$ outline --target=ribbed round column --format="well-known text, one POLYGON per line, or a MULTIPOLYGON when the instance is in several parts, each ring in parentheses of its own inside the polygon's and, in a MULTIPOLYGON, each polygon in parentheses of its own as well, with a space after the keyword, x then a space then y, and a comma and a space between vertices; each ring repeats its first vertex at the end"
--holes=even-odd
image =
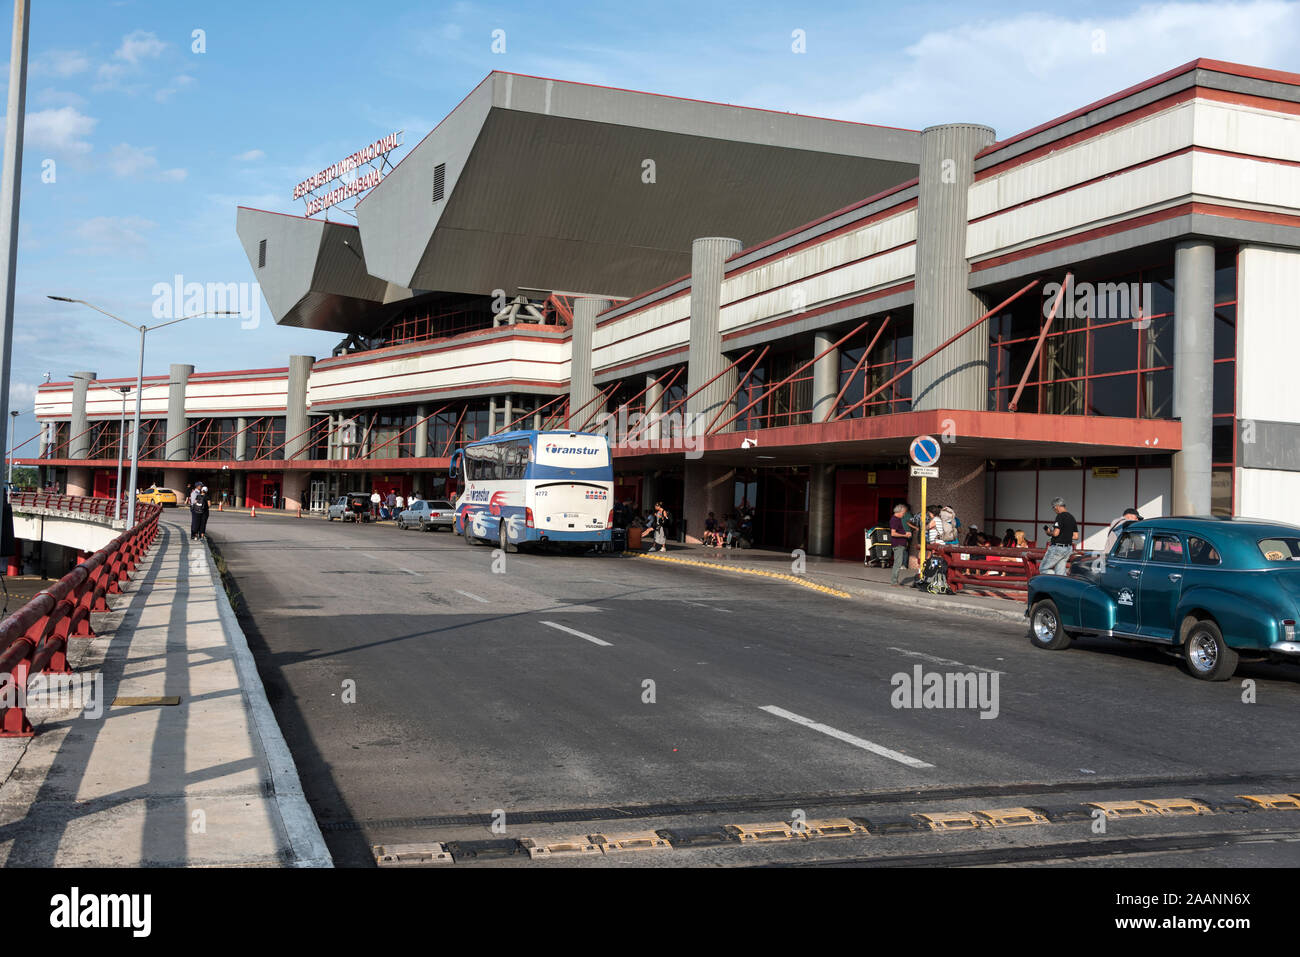
MULTIPOLYGON (((978 297, 967 289, 969 271, 965 253, 968 191, 974 179, 974 155, 996 138, 993 130, 982 125, 952 124, 926 128, 921 135, 922 155, 919 176, 913 354, 919 358, 977 319, 985 311, 978 297)), ((918 410, 942 408, 980 410, 987 408, 988 334, 975 329, 913 372, 913 408, 918 410)))
POLYGON ((87 395, 90 383, 96 378, 96 373, 85 371, 72 373, 73 392, 68 447, 65 453, 68 458, 77 459, 88 459, 91 439, 88 432, 87 395))
MULTIPOLYGON (((840 349, 835 348, 813 364, 812 423, 824 422, 829 420, 834 411, 832 405, 839 390, 840 349)), ((833 345, 839 337, 831 331, 821 330, 814 335, 813 357, 819 355, 833 345)))
POLYGON ((1173 514, 1210 515, 1212 503, 1212 449, 1214 358, 1214 289, 1215 249, 1211 243, 1200 240, 1179 242, 1175 248, 1175 324, 1173 414, 1182 421, 1182 450, 1173 456, 1172 494, 1173 514))
POLYGON ((187 461, 189 457, 190 435, 186 430, 188 426, 185 407, 186 393, 189 378, 195 367, 188 364, 170 364, 167 416, 167 435, 164 458, 168 461, 187 461))
MULTIPOLYGON (((692 256, 689 360, 687 392, 693 393, 722 372, 728 363, 723 354, 720 324, 720 300, 726 260, 741 249, 742 243, 737 239, 709 237, 696 239, 692 242, 692 256)), ((687 413, 707 424, 727 400, 737 383, 737 373, 733 368, 728 374, 722 375, 687 402, 687 413)))
POLYGON ((289 357, 287 387, 285 434, 286 445, 282 453, 285 459, 290 459, 304 450, 309 445, 312 435, 303 434, 309 427, 307 408, 307 396, 308 382, 315 359, 311 356, 293 355, 289 357))
POLYGON ((569 407, 571 419, 568 427, 578 429, 586 419, 591 418, 598 412, 594 401, 597 391, 594 384, 592 354, 596 317, 611 306, 611 300, 596 297, 578 298, 574 305, 574 321, 571 339, 571 358, 569 407))

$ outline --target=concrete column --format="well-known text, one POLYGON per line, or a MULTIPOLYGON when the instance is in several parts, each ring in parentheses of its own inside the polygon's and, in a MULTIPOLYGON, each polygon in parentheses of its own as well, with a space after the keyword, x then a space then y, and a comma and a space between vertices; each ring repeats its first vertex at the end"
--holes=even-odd
POLYGON ((644 514, 648 514, 653 509, 655 502, 655 473, 652 471, 644 471, 641 486, 641 502, 640 509, 644 514))
MULTIPOLYGON (((813 370, 812 397, 812 423, 829 421, 833 413, 833 402, 839 390, 840 349, 836 348, 814 363, 813 370)), ((840 336, 828 331, 817 331, 814 339, 813 356, 818 355, 833 345, 840 336)))
MULTIPOLYGON (((951 505, 962 523, 959 536, 963 539, 971 524, 986 531, 984 511, 986 503, 986 459, 969 456, 951 456, 945 451, 938 462, 940 477, 927 480, 927 505, 951 505)), ((916 510, 921 509, 920 478, 909 478, 908 499, 916 510)), ((1078 509, 1080 503, 1069 503, 1078 509)))
POLYGON ((232 503, 233 507, 240 508, 244 507, 245 499, 246 476, 242 470, 234 473, 232 487, 232 503))
POLYGON ((180 495, 184 495, 187 491, 188 477, 189 473, 187 469, 177 469, 169 468, 164 470, 163 475, 163 487, 173 489, 180 495))
POLYGON ((611 306, 611 300, 597 297, 578 298, 574 304, 574 321, 571 339, 571 362, 569 403, 570 415, 575 417, 569 427, 576 428, 596 411, 594 400, 598 392, 594 384, 593 374, 592 353, 596 316, 611 306))
POLYGON ((194 365, 173 363, 170 367, 167 421, 167 435, 164 458, 168 461, 187 461, 189 457, 190 434, 186 430, 189 424, 186 417, 185 402, 188 379, 194 370, 194 365))
MULTIPOLYGON (((922 154, 919 177, 913 355, 921 357, 978 318, 985 309, 980 299, 966 288, 969 270, 965 254, 968 190, 973 182, 975 153, 995 140, 992 128, 964 123, 929 127, 921 133, 922 154)), ((913 373, 913 410, 948 409, 983 410, 987 408, 987 333, 975 329, 927 362, 913 373)))
POLYGON ((84 466, 69 466, 67 471, 66 494, 80 496, 89 496, 93 493, 91 468, 84 466))
POLYGON ((646 374, 645 415, 651 418, 652 424, 646 426, 639 435, 637 439, 656 440, 661 437, 660 423, 652 418, 663 411, 663 385, 655 381, 660 377, 653 374, 646 374))
POLYGON ((414 430, 414 457, 419 458, 426 458, 428 453, 429 424, 427 418, 429 412, 426 405, 421 404, 416 406, 416 415, 418 422, 414 430))
POLYGON ((687 460, 685 464, 683 491, 683 515, 679 517, 687 521, 686 543, 700 544, 708 514, 711 510, 721 524, 732 507, 735 472, 734 468, 687 460))
POLYGON ((834 552, 834 512, 835 484, 834 465, 813 464, 810 469, 809 502, 809 526, 807 552, 812 555, 829 556, 834 552))
POLYGON ((1173 414, 1182 422, 1182 449, 1173 456, 1172 495, 1173 515, 1210 515, 1212 499, 1212 457, 1215 251, 1211 243, 1201 240, 1179 242, 1175 249, 1175 325, 1173 414))
POLYGON ((248 425, 248 420, 244 417, 239 417, 236 421, 235 460, 240 461, 246 460, 248 443, 248 434, 246 430, 248 425))
MULTIPOLYGON (((87 430, 89 426, 87 411, 87 395, 90 382, 96 378, 96 373, 83 371, 72 373, 73 394, 68 448, 65 452, 67 458, 84 459, 89 457, 91 437, 87 430)), ((89 494, 68 492, 68 494, 89 494)), ((69 484, 73 480, 69 477, 69 484)))
POLYGON ((514 417, 513 408, 513 396, 508 394, 503 399, 504 404, 503 411, 503 419, 500 427, 504 429, 508 428, 514 417))
POLYGON ((281 453, 285 459, 291 458, 306 448, 310 443, 312 436, 304 433, 308 429, 310 424, 307 413, 307 394, 308 382, 315 359, 310 356, 294 355, 289 357, 285 430, 285 447, 281 453))
MULTIPOLYGON (((723 354, 721 332, 719 327, 721 287, 726 259, 741 249, 742 243, 735 239, 710 237, 695 239, 692 244, 690 339, 688 357, 688 395, 721 373, 728 363, 723 354)), ((733 369, 686 402, 686 411, 691 420, 698 421, 703 416, 700 430, 709 422, 727 400, 737 383, 738 373, 733 369)), ((731 431, 734 424, 729 426, 723 431, 731 431)))

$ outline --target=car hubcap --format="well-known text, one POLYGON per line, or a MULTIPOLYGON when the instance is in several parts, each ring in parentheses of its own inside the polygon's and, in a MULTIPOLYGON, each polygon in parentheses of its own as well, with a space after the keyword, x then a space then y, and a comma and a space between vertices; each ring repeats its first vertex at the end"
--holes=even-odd
POLYGON ((1214 668, 1218 659, 1218 651, 1216 642, 1209 636, 1204 634, 1198 634, 1191 639, 1189 650, 1189 657, 1193 665, 1198 671, 1207 672, 1214 668))
POLYGON ((1049 610, 1041 610, 1035 615, 1034 630, 1038 638, 1044 641, 1051 641, 1055 636, 1058 623, 1055 615, 1049 610))

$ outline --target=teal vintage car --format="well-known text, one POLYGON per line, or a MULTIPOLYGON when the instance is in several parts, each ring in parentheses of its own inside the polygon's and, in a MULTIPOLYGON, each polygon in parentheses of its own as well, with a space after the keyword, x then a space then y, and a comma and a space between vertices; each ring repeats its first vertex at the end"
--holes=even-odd
POLYGON ((1076 636, 1099 635, 1159 645, 1183 657, 1192 676, 1207 680, 1228 680, 1241 660, 1300 662, 1300 645, 1296 636, 1296 621, 1300 616, 1300 527, 1255 519, 1202 517, 1172 517, 1137 521, 1123 526, 1109 554, 1076 558, 1068 575, 1038 575, 1029 580, 1026 613, 1030 621, 1029 638, 1035 646, 1050 650, 1065 649, 1076 636))

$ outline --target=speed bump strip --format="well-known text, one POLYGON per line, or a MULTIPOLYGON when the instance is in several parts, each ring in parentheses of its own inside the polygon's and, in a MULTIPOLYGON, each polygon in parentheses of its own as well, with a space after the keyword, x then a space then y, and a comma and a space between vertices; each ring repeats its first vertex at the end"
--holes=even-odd
POLYGON ((1116 801, 1086 802, 1085 806, 1101 809, 1107 819, 1115 819, 1139 817, 1146 815, 1156 815, 1161 812, 1146 802, 1136 800, 1132 801, 1116 801))
POLYGON ((820 585, 801 576, 782 574, 759 569, 740 567, 712 562, 675 558, 661 555, 627 552, 623 553, 640 559, 697 567, 701 567, 786 581, 826 594, 842 598, 851 598, 850 593, 828 586, 820 585))
POLYGON ((1212 814, 1214 809, 1202 802, 1192 799, 1174 798, 1176 799, 1143 799, 1140 803, 1154 807, 1160 814, 1175 815, 1189 815, 1212 814))
POLYGON ((602 834, 589 834, 589 842, 600 847, 605 854, 611 854, 657 850, 671 850, 672 846, 669 841, 661 837, 654 830, 606 835, 602 834))
POLYGON ((989 822, 969 812, 937 812, 930 814, 917 814, 913 816, 927 824, 931 830, 940 831, 973 829, 984 826, 989 826, 989 822))
POLYGON ((782 840, 798 840, 805 839, 806 835, 801 830, 797 830, 788 822, 750 824, 745 826, 733 825, 725 825, 724 830, 734 835, 742 843, 768 842, 782 840))
POLYGON ((806 836, 812 838, 842 837, 868 834, 868 829, 848 818, 834 818, 808 821, 802 825, 806 836))
POLYGON ((1050 823, 1048 818, 1038 810, 1026 807, 1014 807, 1008 808, 981 810, 974 813, 985 819, 994 827, 1009 827, 1045 824, 1050 823))
POLYGON ((434 864, 453 864, 453 859, 443 843, 433 842, 396 845, 375 845, 372 849, 377 865, 383 867, 420 866, 434 864))
POLYGON ((521 839, 519 843, 527 852, 531 859, 546 858, 562 856, 577 856, 602 853, 601 847, 585 837, 576 838, 541 844, 530 838, 521 839))
POLYGON ((1239 797, 1268 809, 1300 809, 1300 794, 1269 794, 1267 795, 1236 795, 1239 797))

